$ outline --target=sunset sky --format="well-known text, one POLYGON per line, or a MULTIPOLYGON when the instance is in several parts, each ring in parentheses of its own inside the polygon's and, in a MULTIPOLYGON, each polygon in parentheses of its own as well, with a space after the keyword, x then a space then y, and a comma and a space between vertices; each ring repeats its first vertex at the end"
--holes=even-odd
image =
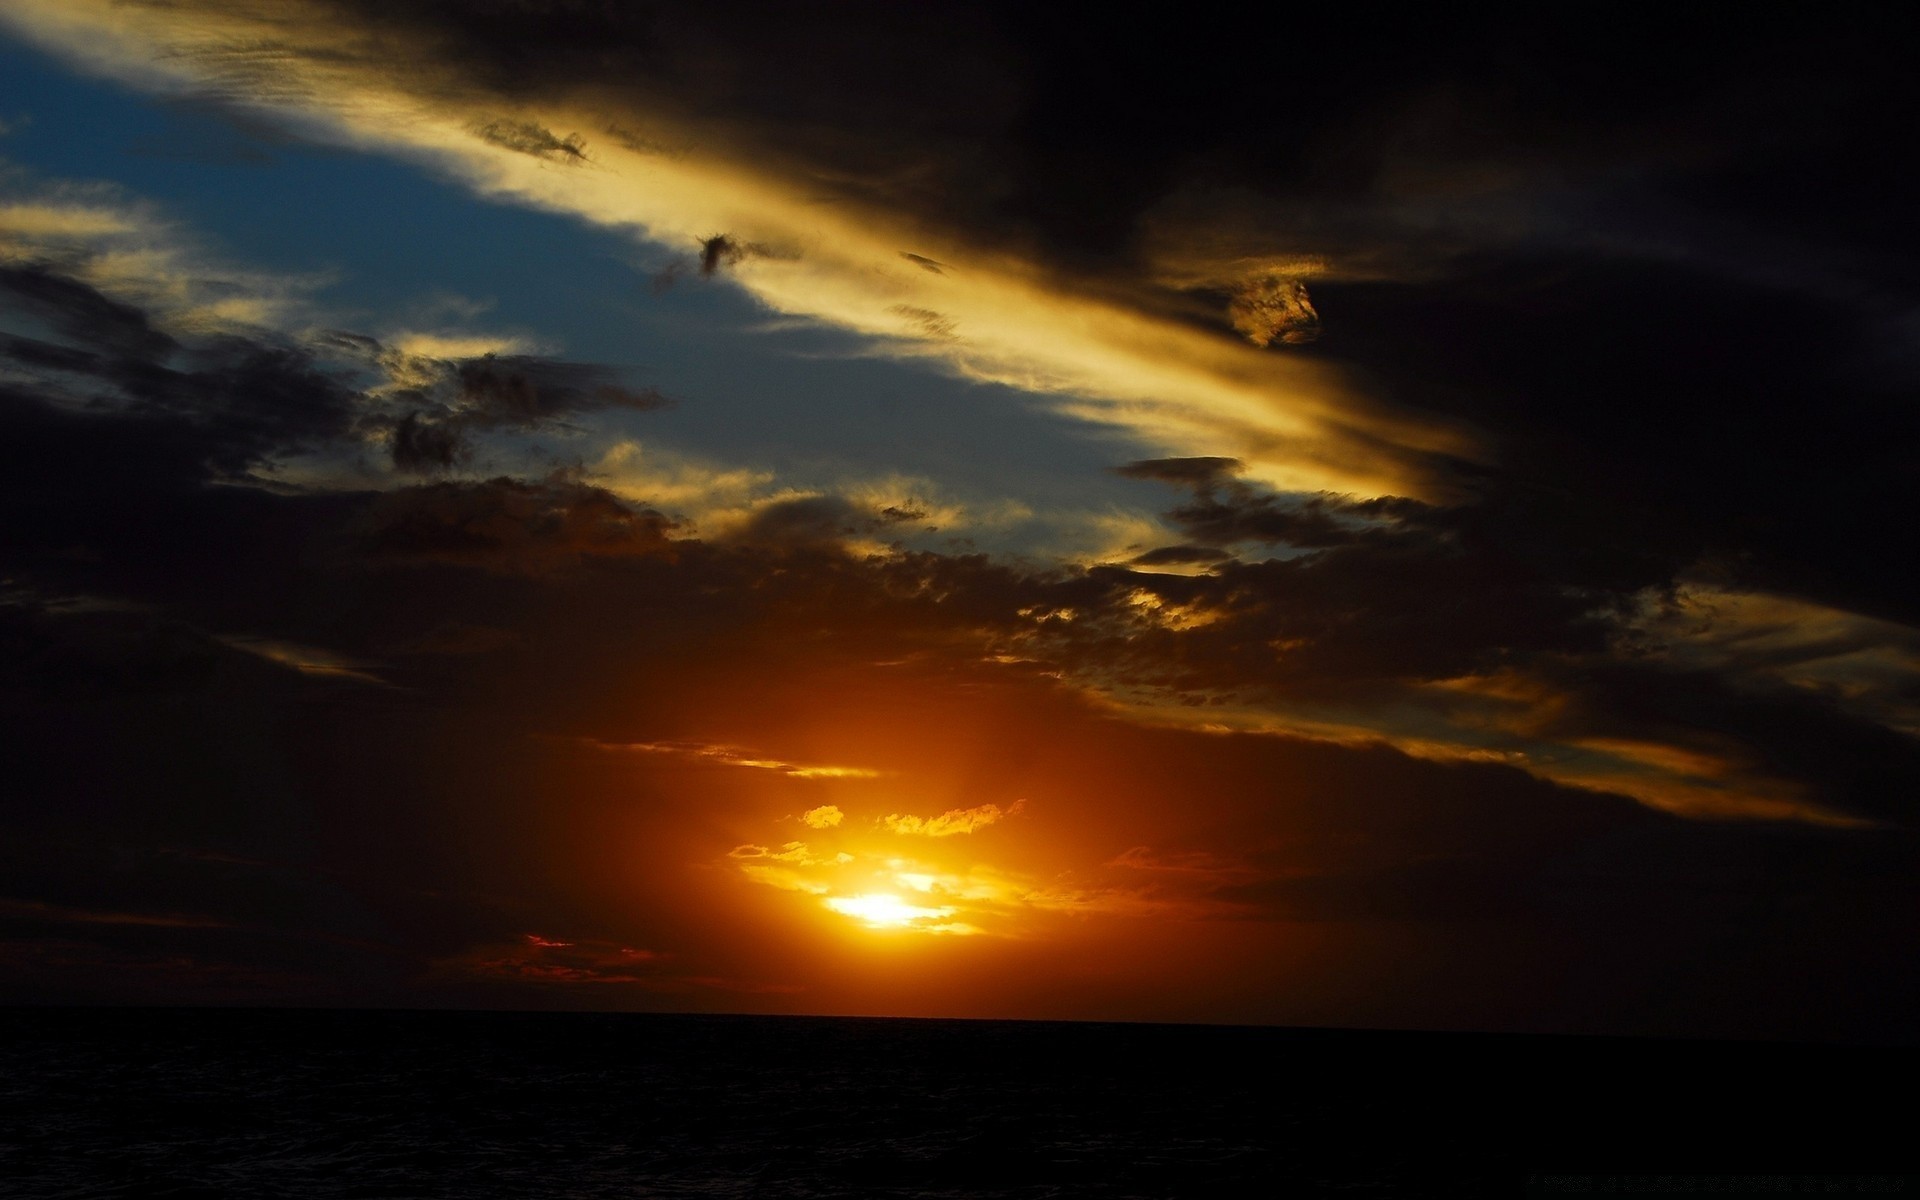
POLYGON ((1630 19, 1615 10, 1554 8, 1536 22, 1341 6, 1253 18, 1175 5, 1148 19, 1046 4, 631 4, 605 0, 3 0, 0 37, 0 1002, 454 1006, 1112 1019, 1905 1041, 1920 1037, 1920 537, 1920 188, 1912 20, 1891 6, 1630 19))

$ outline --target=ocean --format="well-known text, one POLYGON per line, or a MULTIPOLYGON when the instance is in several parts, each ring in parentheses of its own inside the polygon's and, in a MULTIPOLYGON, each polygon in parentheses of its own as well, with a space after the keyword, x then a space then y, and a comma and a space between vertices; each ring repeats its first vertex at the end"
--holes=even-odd
POLYGON ((0 1008, 0 1195, 28 1197, 249 1198, 974 1197, 1501 1196, 1621 1192, 1676 1194, 1911 1194, 1916 1050, 1650 1040, 1079 1023, 576 1013, 0 1008))

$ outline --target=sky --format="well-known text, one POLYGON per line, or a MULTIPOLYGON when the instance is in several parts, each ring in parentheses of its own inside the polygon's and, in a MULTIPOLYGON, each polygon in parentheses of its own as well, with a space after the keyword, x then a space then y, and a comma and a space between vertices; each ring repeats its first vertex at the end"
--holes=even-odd
POLYGON ((0 812, 0 1002, 554 1008, 1143 1020, 1888 1042, 1920 1037, 1920 591, 1915 588, 1920 294, 1910 17, 1880 5, 1675 17, 1558 9, 1521 20, 1345 7, 1256 23, 1201 6, 1141 15, 1019 4, 631 4, 577 0, 15 0, 0 10, 0 812))

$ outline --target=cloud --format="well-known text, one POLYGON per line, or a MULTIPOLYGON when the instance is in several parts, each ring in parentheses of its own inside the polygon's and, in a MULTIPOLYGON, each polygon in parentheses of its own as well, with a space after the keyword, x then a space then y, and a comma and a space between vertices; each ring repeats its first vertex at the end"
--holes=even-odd
MULTIPOLYGON (((379 38, 330 7, 301 4, 278 12, 270 27, 244 11, 211 3, 193 10, 34 4, 9 16, 18 29, 112 71, 166 87, 207 87, 213 77, 234 102, 269 106, 356 145, 381 148, 450 166, 485 193, 564 211, 671 246, 696 243, 707 274, 729 266, 729 277, 775 311, 818 319, 873 339, 874 349, 1045 396, 1061 414, 1109 425, 1174 453, 1230 444, 1254 477, 1291 487, 1425 494, 1444 489, 1436 459, 1480 457, 1478 439, 1459 427, 1360 393, 1315 364, 1234 344, 1167 314, 1167 296, 1104 278, 1088 278, 1016 249, 1000 224, 937 211, 958 178, 910 190, 924 213, 861 181, 883 141, 848 138, 862 169, 823 169, 804 154, 834 149, 783 116, 703 109, 646 81, 653 72, 621 69, 603 78, 541 71, 517 76, 513 100, 495 92, 493 22, 440 24, 429 10, 377 17, 379 38), (673 159, 611 143, 596 153, 594 172, 553 172, 550 159, 475 133, 504 120, 516 129, 619 127, 692 148, 673 159), (231 47, 266 38, 281 49, 273 59, 237 61, 231 47), (901 244, 916 245, 918 258, 967 269, 902 271, 901 244), (939 314, 903 327, 900 310, 939 314), (420 40, 435 44, 434 56, 408 50, 420 40)), ((674 63, 677 54, 637 27, 615 20, 608 37, 637 37, 674 63)), ((833 106, 858 124, 870 100, 833 106)), ((794 57, 783 52, 775 75, 790 72, 794 57)), ((796 112, 814 102, 792 93, 796 112)), ((845 55, 823 46, 823 63, 845 55)))
POLYGON ((393 466, 403 471, 422 473, 448 470, 471 457, 470 435, 491 430, 535 430, 560 424, 570 417, 608 410, 654 411, 672 406, 672 401, 654 388, 628 386, 618 371, 604 366, 501 351, 517 347, 515 340, 490 337, 406 334, 386 345, 373 338, 336 331, 328 335, 328 344, 363 362, 377 366, 387 381, 367 391, 361 424, 364 429, 386 432, 393 466))
MULTIPOLYGON (((1098 565, 1054 572, 892 548, 873 539, 952 517, 899 482, 848 497, 788 495, 746 500, 746 515, 714 541, 694 541, 667 517, 572 476, 443 483, 332 503, 332 544, 375 566, 469 566, 522 577, 615 562, 696 556, 692 571, 731 577, 724 586, 764 587, 772 558, 787 557, 790 587, 826 587, 834 572, 813 556, 879 560, 849 581, 873 612, 900 612, 901 654, 921 639, 956 639, 988 659, 1033 662, 1150 720, 1204 719, 1347 740, 1385 737, 1422 755, 1501 755, 1562 780, 1630 792, 1649 803, 1696 812, 1832 819, 1836 813, 1889 814, 1870 783, 1840 783, 1848 753, 1867 752, 1891 771, 1905 757, 1898 744, 1847 731, 1863 719, 1902 729, 1899 659, 1883 659, 1877 701, 1836 693, 1795 703, 1818 710, 1823 749, 1791 757, 1765 745, 1789 698, 1757 674, 1710 710, 1721 724, 1705 753, 1727 766, 1709 778, 1669 769, 1699 749, 1681 719, 1649 730, 1608 711, 1676 673, 1674 664, 1641 663, 1614 677, 1592 671, 1635 641, 1643 607, 1690 559, 1659 542, 1567 541, 1592 518, 1577 502, 1492 494, 1472 506, 1272 494, 1235 473, 1231 458, 1133 463, 1125 474, 1179 483, 1193 498, 1167 514, 1187 542, 1127 553, 1142 566, 1205 566, 1184 576, 1098 565), (1475 688, 1502 672, 1536 681, 1538 699, 1503 710, 1475 688), (1269 546, 1286 557, 1205 559, 1208 545, 1253 557, 1269 546), (1596 690, 1601 678, 1621 679, 1611 697, 1596 690), (1550 712, 1582 716, 1549 724, 1550 712)), ((11 356, 65 389, 112 398, 112 406, 64 411, 21 398, 12 410, 21 458, 12 493, 37 506, 63 491, 62 464, 120 456, 135 469, 118 481, 130 504, 152 506, 142 487, 191 488, 210 476, 236 478, 302 448, 352 444, 369 404, 354 379, 300 344, 241 338, 167 340, 162 362, 104 355, 88 341, 124 345, 138 309, 100 309, 80 284, 62 310, 110 315, 71 327, 67 345, 14 339, 11 356)), ((51 556, 77 543, 118 546, 109 527, 70 524, 85 509, 13 534, 51 556)), ((488 422, 557 411, 504 382, 479 389, 488 422)), ((405 444, 443 456, 455 452, 418 420, 405 444)), ((224 624, 304 646, 329 639, 282 635, 245 615, 224 624)), ((849 612, 843 603, 819 615, 832 626, 849 612)), ((580 377, 561 371, 562 398, 580 377)))
POLYGON ((109 296, 89 283, 46 267, 0 268, 0 315, 13 314, 41 327, 36 333, 0 335, 0 357, 16 380, 72 409, 180 422, 183 433, 190 429, 207 470, 223 476, 240 476, 278 457, 342 439, 352 426, 355 395, 352 383, 320 361, 307 347, 272 333, 174 336, 161 331, 143 308, 109 296))
POLYGON ((632 386, 612 367, 497 351, 519 345, 496 337, 402 334, 388 342, 343 330, 287 332, 238 318, 255 307, 269 317, 274 293, 291 289, 229 271, 208 276, 170 232, 116 210, 16 205, 0 223, 0 250, 10 232, 24 239, 17 264, 0 263, 0 314, 15 331, 0 334, 0 356, 15 375, 76 405, 192 415, 204 424, 209 464, 228 477, 271 468, 299 455, 337 451, 359 438, 382 438, 395 468, 408 473, 444 472, 471 459, 473 435, 491 430, 529 431, 551 427, 578 415, 614 409, 653 411, 672 403, 655 389, 632 386), (99 244, 124 237, 144 238, 139 275, 126 264, 108 270, 99 244))
POLYGON ((1019 813, 1024 809, 1025 800, 1018 800, 1004 810, 996 804, 989 803, 965 809, 950 810, 932 818, 890 813, 882 822, 887 829, 896 834, 939 838, 971 833, 1019 813))
POLYGON ((1174 545, 1156 548, 1140 554, 1127 561, 1129 566, 1145 568, 1207 564, 1223 561, 1231 556, 1214 547, 1190 545, 1174 545))
POLYGON ((739 243, 727 234, 718 234, 702 239, 699 257, 699 269, 702 276, 711 277, 722 268, 734 266, 750 257, 766 256, 765 247, 739 243))
POLYGON ((1216 886, 1250 882, 1262 877, 1263 873, 1247 861, 1219 853, 1203 850, 1158 851, 1148 846, 1133 846, 1107 862, 1107 866, 1161 875, 1168 875, 1206 882, 1216 886))
POLYGON ((118 912, 80 909, 38 901, 28 901, 0 898, 0 920, 46 922, 56 924, 67 924, 149 927, 176 929, 213 929, 229 927, 230 922, 191 914, 166 913, 118 912))
POLYGON ((358 548, 371 561, 394 564, 437 562, 467 564, 503 572, 538 573, 601 558, 670 554, 671 523, 658 514, 632 508, 608 492, 561 477, 530 483, 503 477, 478 483, 437 483, 398 490, 378 497, 368 508, 357 532, 358 548))
POLYGON ((834 493, 804 492, 787 489, 749 500, 734 511, 710 514, 707 523, 715 539, 768 548, 832 548, 860 556, 892 554, 906 538, 976 525, 989 526, 1020 520, 1027 514, 1016 505, 976 515, 960 504, 929 500, 914 492, 914 482, 895 478, 846 482, 834 493), (890 536, 898 541, 881 541, 890 536))
POLYGON ((561 138, 535 122, 500 119, 474 125, 474 133, 483 140, 511 151, 553 161, 579 163, 587 161, 583 140, 577 132, 561 138))
POLYGON ((153 328, 143 310, 118 302, 76 279, 60 276, 43 266, 0 268, 0 291, 10 308, 46 322, 56 333, 89 346, 120 354, 149 359, 167 355, 177 345, 171 337, 153 328))
POLYGON ((308 309, 308 295, 325 281, 321 276, 278 275, 241 269, 225 263, 153 208, 108 185, 51 184, 12 170, 0 175, 0 266, 19 273, 13 283, 14 303, 35 306, 55 328, 86 340, 97 340, 104 329, 78 327, 71 323, 112 319, 107 306, 118 305, 125 314, 137 311, 145 329, 125 328, 138 344, 124 346, 147 358, 164 349, 154 338, 256 333, 263 328, 286 329, 308 309), (74 293, 73 287, 85 288, 93 298, 74 293))
POLYGON ((452 468, 468 451, 458 427, 445 422, 430 422, 422 419, 419 413, 408 412, 393 427, 390 450, 393 465, 399 470, 419 473, 452 468))
MULTIPOLYGON (((1463 976, 1388 1000, 1366 989, 1404 956, 1375 942, 1397 927, 1444 959, 1475 955, 1473 977, 1520 989, 1545 968, 1581 980, 1581 1003, 1554 1018, 1604 1028, 1632 1013, 1663 1028, 1895 1027, 1907 1019, 1912 973, 1872 947, 1899 943, 1914 908, 1906 843, 1877 830, 1680 819, 1618 795, 1553 785, 1551 748, 1602 732, 1599 716, 1646 711, 1650 726, 1612 734, 1675 745, 1677 729, 1707 725, 1813 745, 1854 724, 1750 727, 1751 714, 1695 687, 1656 711, 1600 691, 1562 727, 1538 727, 1539 757, 1510 765, 1420 758, 1392 749, 1394 709, 1365 708, 1350 741, 1170 727, 1169 711, 1223 723, 1226 706, 1176 704, 1143 716, 1106 711, 1076 682, 1096 678, 1101 657, 1033 643, 1025 666, 984 661, 992 639, 1029 626, 1018 612, 1042 603, 1085 613, 1067 626, 1123 620, 1169 664, 1198 630, 1161 632, 1119 601, 1142 577, 1114 569, 1054 575, 929 554, 873 563, 689 543, 672 557, 591 560, 563 578, 460 568, 374 572, 353 561, 267 556, 241 547, 314 546, 378 498, 297 496, 229 486, 195 502, 200 536, 190 544, 146 537, 126 496, 175 505, 171 491, 126 488, 111 472, 57 530, 6 529, 6 561, 20 564, 27 534, 92 545, 98 560, 34 559, 197 615, 246 610, 267 635, 362 662, 451 621, 514 631, 510 647, 408 666, 409 691, 339 686, 202 638, 180 653, 149 617, 39 614, 0 636, 0 703, 16 726, 0 865, 17 897, 93 912, 294 914, 272 945, 193 946, 194 983, 114 962, 157 962, 187 930, 86 925, 88 936, 149 938, 52 952, 34 925, 38 957, 9 975, 12 989, 64 986, 91 995, 202 995, 224 963, 257 973, 244 995, 314 997, 325 980, 355 998, 538 998, 627 975, 636 994, 703 995, 700 977, 788 987, 837 1003, 833 970, 753 958, 752 920, 714 918, 762 903, 853 930, 867 924, 820 901, 886 894, 980 931, 973 986, 998 995, 1035 966, 1129 962, 1163 977, 1168 927, 1196 946, 1231 945, 1237 963, 1283 955, 1292 981, 1244 1015, 1294 1016, 1301 989, 1330 989, 1343 1010, 1421 1019, 1482 994, 1463 976), (847 820, 794 846, 777 839, 803 780, 698 754, 667 732, 697 720, 787 733, 840 751, 831 758, 742 750, 737 757, 792 766, 846 761, 907 770, 915 792, 953 782, 1048 802, 989 838, 906 836, 847 820), (639 916, 631 930, 591 932, 553 895, 551 858, 527 852, 529 828, 566 843, 567 888, 606 887, 639 916), (195 859, 137 871, 107 847, 160 837, 249 859, 311 861, 328 880, 195 859), (1807 981, 1789 1019, 1730 1007, 1749 971, 1807 981), (1644 979, 1674 970, 1699 990, 1647 1003, 1644 979), (626 947, 674 956, 642 964, 558 957, 626 947), (113 720, 119 754, 86 754, 103 719, 113 720), (357 588, 352 612, 298 598, 337 595, 341 580, 357 588), (734 827, 774 832, 729 859, 734 827), (1698 977, 1704 945, 1739 972, 1698 977), (801 732, 773 717, 785 706, 822 719, 801 732), (86 639, 60 630, 95 624, 125 631, 86 639), (671 750, 606 751, 585 741, 666 746, 671 750), (75 792, 100 799, 84 810, 57 801, 75 792), (687 862, 725 863, 706 883, 687 862), (462 854, 433 854, 457 828, 462 854), (307 821, 331 833, 310 849, 307 821), (532 947, 526 932, 573 947, 532 947)), ((1547 711, 1579 681, 1548 677, 1530 699, 1454 692, 1460 714, 1547 711)), ((46 432, 14 423, 4 443, 32 460, 51 458, 46 432)), ((1863 745, 1852 761, 1898 780, 1900 760, 1863 745)), ((1235 652, 1242 673, 1259 666, 1252 638, 1235 652)), ((1834 780, 1836 759, 1791 767, 1834 780)), ((45 475, 4 481, 43 491, 45 475)))
POLYGON ((1218 455, 1142 460, 1115 467, 1116 473, 1129 478, 1161 481, 1204 489, 1213 487, 1244 470, 1246 464, 1238 459, 1218 455))
POLYGON ((1037 518, 1026 504, 1003 498, 956 498, 932 479, 895 472, 845 475, 811 487, 794 487, 771 469, 706 461, 662 447, 623 437, 587 464, 587 477, 626 499, 673 514, 691 532, 712 540, 774 546, 796 543, 838 547, 859 555, 895 554, 904 545, 932 545, 931 536, 1021 531, 1037 518))
POLYGON ((415 387, 430 384, 446 370, 443 364, 495 356, 520 356, 528 354, 532 348, 520 337, 486 334, 407 331, 389 336, 384 347, 378 340, 366 339, 359 344, 385 367, 396 385, 415 387))
POLYGON ((1311 302, 1304 284, 1300 280, 1277 275, 1267 275, 1248 280, 1235 290, 1227 312, 1234 327, 1254 345, 1265 348, 1277 341, 1289 345, 1311 342, 1320 335, 1320 319, 1311 302))
MULTIPOLYGON (((759 844, 738 845, 727 856, 742 876, 755 884, 809 897, 812 903, 875 931, 924 935, 979 936, 1016 940, 1039 936, 1057 919, 1098 917, 1119 920, 1172 916, 1200 919, 1248 915, 1248 906, 1219 896, 1227 887, 1265 878, 1260 870, 1221 870, 1203 879, 1189 871, 1175 888, 1156 883, 1143 887, 1117 881, 1094 881, 1074 873, 1044 878, 983 863, 959 866, 902 857, 896 847, 857 856, 843 850, 829 855, 800 842, 787 842, 777 851, 759 844)), ((1003 814, 995 806, 952 812, 931 821, 893 816, 883 823, 893 831, 939 838, 981 827, 1024 806, 1019 803, 1003 814)))
POLYGON ((476 947, 460 955, 437 961, 430 969, 443 976, 462 976, 485 981, 556 986, 619 985, 650 987, 672 982, 659 968, 659 953, 610 942, 587 940, 561 940, 528 933, 517 940, 476 947))
POLYGON ((839 826, 845 816, 836 805, 825 805, 808 810, 801 815, 801 820, 810 827, 817 829, 825 829, 839 826))
MULTIPOLYGON (((692 741, 639 743, 594 743, 603 749, 669 756, 722 765, 770 771, 799 779, 841 779, 878 777, 882 772, 862 767, 821 764, 796 764, 764 756, 742 747, 692 741)), ((838 823, 841 815, 836 807, 829 805, 811 810, 802 816, 806 823, 816 828, 823 828, 838 823)))
POLYGON ((905 304, 892 306, 889 311, 898 315, 922 336, 937 340, 948 340, 957 337, 955 321, 932 309, 905 304))
POLYGON ((778 852, 761 845, 748 844, 739 846, 729 852, 728 857, 737 860, 761 860, 784 863, 799 867, 826 866, 841 866, 855 861, 854 856, 841 851, 827 856, 818 854, 804 843, 797 841, 785 842, 778 852))
POLYGON ((295 644, 276 639, 237 635, 221 639, 229 645, 310 676, 348 680, 382 687, 390 685, 370 668, 374 665, 349 659, 322 648, 295 644))

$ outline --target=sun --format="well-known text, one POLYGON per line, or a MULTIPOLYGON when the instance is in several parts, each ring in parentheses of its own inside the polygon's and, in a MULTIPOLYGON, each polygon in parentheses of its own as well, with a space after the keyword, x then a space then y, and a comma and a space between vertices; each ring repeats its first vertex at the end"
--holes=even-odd
POLYGON ((952 907, 931 907, 909 904, 896 895, 885 893, 869 893, 850 897, 827 897, 822 903, 834 911, 861 921, 873 928, 911 928, 919 922, 936 921, 952 916, 955 911, 952 907))

